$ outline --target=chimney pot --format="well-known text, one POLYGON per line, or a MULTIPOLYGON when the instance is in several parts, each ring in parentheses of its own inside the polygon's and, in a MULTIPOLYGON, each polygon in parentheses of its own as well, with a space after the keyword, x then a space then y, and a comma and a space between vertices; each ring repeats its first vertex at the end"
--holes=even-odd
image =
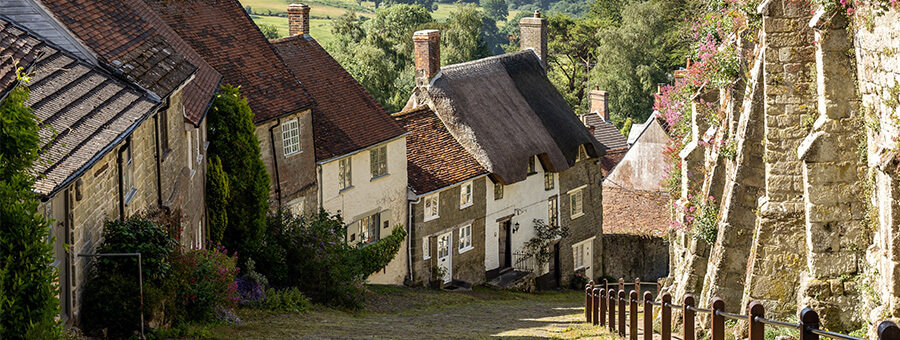
POLYGON ((303 34, 309 34, 309 17, 310 7, 305 4, 298 4, 294 3, 289 5, 287 9, 289 24, 289 35, 291 36, 303 34))
POLYGON ((430 29, 417 31, 413 34, 416 81, 416 86, 427 86, 431 80, 440 70, 440 39, 441 35, 439 30, 430 29))
POLYGON ((542 18, 540 12, 536 11, 533 17, 524 17, 519 21, 520 29, 520 50, 533 49, 541 59, 541 62, 545 69, 547 68, 548 38, 548 23, 546 18, 542 18))
POLYGON ((608 103, 609 93, 605 91, 602 91, 597 87, 589 93, 591 109, 590 107, 591 113, 595 113, 600 115, 605 121, 610 121, 610 116, 608 108, 608 103))

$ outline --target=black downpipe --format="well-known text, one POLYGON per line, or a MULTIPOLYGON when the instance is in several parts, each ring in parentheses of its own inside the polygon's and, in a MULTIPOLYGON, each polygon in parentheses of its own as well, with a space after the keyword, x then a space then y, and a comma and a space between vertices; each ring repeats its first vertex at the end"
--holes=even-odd
POLYGON ((278 165, 276 148, 275 146, 274 129, 280 126, 281 122, 281 118, 278 118, 276 124, 269 128, 270 136, 270 141, 272 153, 273 165, 274 170, 275 174, 275 189, 279 210, 282 206, 282 197, 281 190, 279 169, 278 165))
POLYGON ((159 209, 163 209, 162 198, 161 175, 161 150, 160 138, 159 117, 160 111, 157 111, 153 118, 154 118, 155 136, 154 134, 155 143, 156 175, 157 204, 159 209))
MULTIPOLYGON (((119 206, 119 210, 120 216, 119 220, 125 220, 125 211, 124 190, 124 186, 123 179, 124 175, 123 171, 122 156, 123 148, 119 147, 121 148, 117 152, 117 158, 118 180, 117 178, 118 186, 119 206)), ((126 146, 127 148, 127 144, 122 144, 126 146)))

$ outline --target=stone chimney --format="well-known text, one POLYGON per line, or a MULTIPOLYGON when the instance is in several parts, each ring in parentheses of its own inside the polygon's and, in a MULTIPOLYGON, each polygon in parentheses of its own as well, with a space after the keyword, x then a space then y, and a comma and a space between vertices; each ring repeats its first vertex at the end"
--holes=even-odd
POLYGON ((608 92, 599 90, 596 86, 589 94, 590 102, 590 112, 599 114, 605 121, 610 121, 610 116, 608 108, 608 100, 609 96, 608 92))
POLYGON ((415 66, 416 86, 425 86, 429 85, 432 79, 440 70, 440 31, 432 29, 416 31, 413 35, 415 66))
POLYGON ((297 3, 288 5, 287 11, 289 22, 289 35, 291 36, 303 34, 309 34, 310 20, 309 16, 310 8, 307 4, 295 4, 297 3))
POLYGON ((544 67, 546 67, 548 48, 548 24, 546 18, 542 18, 539 11, 535 11, 533 17, 525 17, 521 19, 519 23, 520 27, 520 46, 521 50, 529 49, 533 49, 540 58, 544 67))

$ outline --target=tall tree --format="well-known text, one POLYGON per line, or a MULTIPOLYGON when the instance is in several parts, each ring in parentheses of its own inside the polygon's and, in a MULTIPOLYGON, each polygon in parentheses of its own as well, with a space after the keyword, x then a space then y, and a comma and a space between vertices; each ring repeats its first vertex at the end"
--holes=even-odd
MULTIPOLYGON (((253 113, 237 87, 223 85, 219 94, 215 98, 208 119, 208 131, 210 143, 209 153, 210 159, 220 159, 222 171, 226 172, 230 195, 227 204, 227 217, 223 241, 227 249, 245 253, 252 251, 264 234, 266 224, 266 215, 269 209, 269 176, 261 157, 259 141, 255 133, 256 128, 252 121, 253 113)), ((210 202, 218 202, 222 197, 208 197, 210 202)))
POLYGON ((495 20, 496 21, 505 21, 509 14, 508 6, 505 0, 479 0, 479 4, 484 10, 486 16, 495 20))
POLYGON ((29 97, 28 88, 18 85, 0 104, 0 203, 0 219, 0 293, 0 338, 19 339, 49 339, 61 337, 61 328, 55 317, 59 313, 58 286, 58 274, 56 268, 51 265, 53 258, 52 240, 47 240, 51 222, 38 213, 38 201, 33 190, 34 182, 33 165, 39 158, 40 143, 38 121, 32 110, 25 103, 29 97))
POLYGON ((490 52, 485 42, 485 37, 483 33, 484 21, 484 16, 475 4, 461 4, 455 10, 451 12, 448 20, 442 30, 442 45, 441 58, 442 64, 447 65, 459 63, 487 57, 490 52))

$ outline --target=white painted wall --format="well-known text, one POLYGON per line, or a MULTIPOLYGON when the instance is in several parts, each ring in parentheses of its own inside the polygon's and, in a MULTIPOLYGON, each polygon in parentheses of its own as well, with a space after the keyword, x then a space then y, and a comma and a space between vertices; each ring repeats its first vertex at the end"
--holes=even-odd
MULTIPOLYGON (((368 148, 341 158, 337 158, 318 165, 320 176, 319 191, 321 207, 330 213, 339 213, 347 224, 352 226, 360 219, 372 213, 389 211, 389 228, 379 228, 382 238, 388 236, 396 225, 400 225, 406 230, 407 202, 407 176, 406 137, 404 136, 368 148), (372 179, 370 167, 370 150, 387 145, 388 175, 372 179), (339 160, 351 156, 352 188, 341 191, 339 176, 339 160)), ((407 273, 406 242, 405 240, 396 257, 384 270, 369 277, 368 282, 378 284, 402 284, 407 273)))
MULTIPOLYGON (((559 173, 554 176, 554 188, 550 190, 544 190, 544 169, 536 159, 536 169, 537 173, 529 176, 523 181, 504 186, 504 197, 499 200, 494 200, 494 182, 486 180, 486 196, 485 245, 485 270, 491 270, 496 269, 500 266, 499 247, 500 232, 498 219, 513 215, 511 223, 514 229, 517 221, 520 225, 519 230, 511 234, 511 241, 512 253, 522 252, 526 242, 535 236, 533 219, 541 219, 546 223, 548 219, 548 199, 555 195, 559 196, 559 173)), ((545 265, 541 273, 545 273, 549 267, 545 265)), ((560 213, 560 218, 567 215, 560 213)))

